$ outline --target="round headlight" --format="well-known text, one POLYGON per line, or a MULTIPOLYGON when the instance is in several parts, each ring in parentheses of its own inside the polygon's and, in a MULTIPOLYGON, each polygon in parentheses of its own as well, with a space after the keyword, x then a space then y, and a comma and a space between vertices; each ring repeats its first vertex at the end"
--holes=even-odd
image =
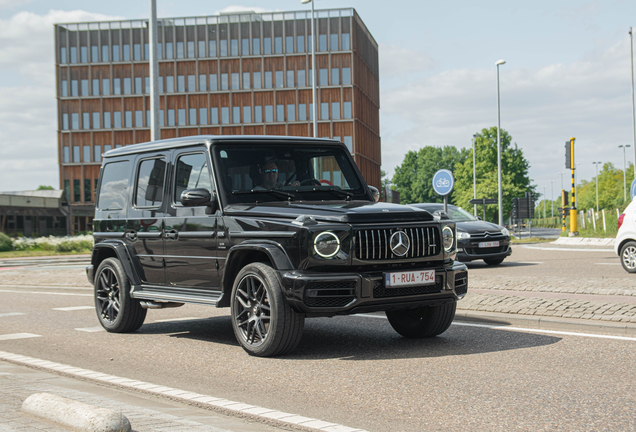
POLYGON ((324 258, 328 258, 332 257, 337 254, 340 250, 340 242, 338 236, 331 232, 322 232, 315 237, 314 244, 314 249, 317 254, 324 258))
POLYGON ((501 234, 505 236, 510 236, 510 233, 508 229, 504 227, 501 231, 501 234))
POLYGON ((470 238, 470 234, 467 232, 461 231, 457 231, 457 239, 459 240, 466 239, 470 238))
POLYGON ((448 252, 452 251, 454 242, 454 237, 452 228, 449 226, 445 226, 442 231, 443 243, 445 251, 448 252))

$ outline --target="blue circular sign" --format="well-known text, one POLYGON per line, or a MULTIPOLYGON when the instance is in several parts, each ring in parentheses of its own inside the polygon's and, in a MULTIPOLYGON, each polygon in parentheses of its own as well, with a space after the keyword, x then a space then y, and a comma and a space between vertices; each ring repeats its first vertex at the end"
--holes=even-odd
POLYGON ((454 178, 452 172, 446 169, 442 169, 437 171, 433 177, 433 188, 435 192, 439 195, 444 196, 450 194, 453 189, 454 183, 454 178))
POLYGON ((635 178, 631 184, 630 189, 630 194, 632 201, 634 198, 635 195, 636 197, 636 180, 635 178))

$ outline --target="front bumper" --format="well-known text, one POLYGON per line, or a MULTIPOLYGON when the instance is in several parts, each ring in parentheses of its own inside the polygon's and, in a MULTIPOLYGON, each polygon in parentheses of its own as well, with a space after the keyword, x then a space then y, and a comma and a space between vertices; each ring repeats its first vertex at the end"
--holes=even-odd
POLYGON ((464 297, 468 288, 468 279, 467 266, 456 261, 449 265, 431 268, 423 268, 422 270, 436 269, 436 283, 431 285, 395 288, 386 288, 384 282, 384 273, 380 271, 329 274, 296 270, 283 270, 279 272, 287 300, 296 311, 312 316, 329 316, 413 308, 456 301, 464 297))
POLYGON ((468 262, 476 260, 489 259, 503 259, 511 255, 512 251, 509 242, 504 243, 500 246, 496 248, 479 249, 476 241, 473 243, 466 242, 464 243, 458 243, 458 250, 456 259, 462 262, 468 262))

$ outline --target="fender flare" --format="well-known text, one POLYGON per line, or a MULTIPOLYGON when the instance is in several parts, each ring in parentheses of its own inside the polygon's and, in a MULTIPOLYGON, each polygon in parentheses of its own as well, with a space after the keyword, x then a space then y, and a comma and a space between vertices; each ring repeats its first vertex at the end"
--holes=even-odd
POLYGON ((131 285, 140 285, 141 283, 140 279, 134 268, 130 253, 127 248, 127 247, 123 242, 119 241, 106 240, 95 244, 92 252, 91 261, 94 266, 95 272, 96 272, 98 265, 97 258, 101 249, 108 249, 113 251, 118 259, 121 263, 130 281, 131 285))

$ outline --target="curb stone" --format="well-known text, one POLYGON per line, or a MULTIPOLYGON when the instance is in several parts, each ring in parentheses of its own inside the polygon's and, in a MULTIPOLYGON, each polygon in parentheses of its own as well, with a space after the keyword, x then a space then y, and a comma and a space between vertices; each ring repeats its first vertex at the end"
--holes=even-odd
POLYGON ((549 244, 562 245, 579 245, 602 246, 614 246, 615 242, 615 238, 596 238, 574 237, 560 237, 555 241, 549 244))

